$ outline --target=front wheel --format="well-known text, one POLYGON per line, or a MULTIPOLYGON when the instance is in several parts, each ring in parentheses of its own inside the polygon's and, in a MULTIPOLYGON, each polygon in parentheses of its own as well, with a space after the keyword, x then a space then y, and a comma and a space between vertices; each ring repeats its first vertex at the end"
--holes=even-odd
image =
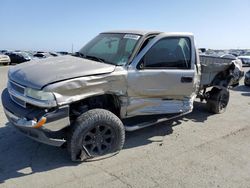
POLYGON ((105 158, 113 155, 119 152, 122 148, 124 143, 125 137, 125 130, 123 125, 120 119, 112 113, 106 110, 100 109, 94 109, 86 112, 78 117, 71 129, 70 134, 68 140, 68 148, 72 161, 84 161, 90 159, 96 159, 105 158))
POLYGON ((217 114, 225 112, 227 106, 229 101, 229 91, 225 89, 223 89, 213 88, 209 93, 209 97, 207 101, 207 106, 209 111, 213 113, 217 114))

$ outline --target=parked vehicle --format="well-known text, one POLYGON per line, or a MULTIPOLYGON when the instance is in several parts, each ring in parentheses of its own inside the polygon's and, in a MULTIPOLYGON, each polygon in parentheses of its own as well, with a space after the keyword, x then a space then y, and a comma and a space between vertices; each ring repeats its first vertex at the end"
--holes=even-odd
POLYGON ((193 110, 193 104, 196 97, 207 102, 208 110, 212 113, 223 113, 226 109, 229 99, 229 87, 234 76, 240 71, 230 59, 203 56, 199 57, 195 44, 193 35, 189 33, 175 33, 132 31, 111 31, 100 34, 83 47, 78 53, 79 57, 69 56, 70 55, 38 60, 42 63, 35 63, 31 62, 10 68, 8 86, 2 93, 2 101, 5 113, 9 121, 18 129, 29 137, 36 140, 50 145, 59 146, 66 144, 72 161, 80 161, 109 156, 117 153, 122 149, 125 139, 125 131, 133 131, 189 113, 193 110))
POLYGON ((250 56, 238 56, 238 60, 239 58, 241 60, 243 65, 245 65, 249 66, 250 64, 250 56))
POLYGON ((8 55, 0 54, 0 66, 1 64, 4 65, 9 65, 10 63, 10 59, 8 55))
POLYGON ((0 54, 4 54, 9 51, 5 50, 0 50, 0 54))
POLYGON ((23 52, 6 52, 8 53, 4 53, 9 56, 11 61, 10 64, 17 64, 22 63, 28 61, 32 60, 31 59, 31 58, 27 53, 23 52))
POLYGON ((40 59, 51 57, 56 56, 58 55, 54 55, 53 53, 53 55, 49 53, 45 52, 36 52, 38 53, 34 54, 34 57, 36 57, 40 59))
POLYGON ((60 51, 56 53, 59 53, 57 54, 64 55, 69 55, 69 52, 61 51, 60 51))
POLYGON ((56 52, 48 52, 51 56, 56 57, 60 55, 62 55, 56 52))
POLYGON ((237 57, 231 54, 226 54, 219 56, 223 58, 228 58, 234 60, 238 59, 236 58, 237 57))
POLYGON ((246 86, 250 86, 250 70, 246 72, 245 76, 244 83, 246 86))

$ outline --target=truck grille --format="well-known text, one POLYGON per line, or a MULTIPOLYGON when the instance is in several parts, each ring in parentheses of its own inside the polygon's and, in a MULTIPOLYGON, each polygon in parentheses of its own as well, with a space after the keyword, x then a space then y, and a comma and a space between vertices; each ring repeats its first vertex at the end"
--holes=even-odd
POLYGON ((15 93, 19 95, 25 96, 25 87, 18 84, 14 82, 10 81, 8 83, 8 89, 11 99, 17 104, 25 108, 26 108, 26 102, 20 99, 13 94, 15 93))
POLYGON ((16 91, 23 95, 24 95, 25 91, 25 87, 19 85, 15 83, 10 81, 9 83, 11 88, 16 91))

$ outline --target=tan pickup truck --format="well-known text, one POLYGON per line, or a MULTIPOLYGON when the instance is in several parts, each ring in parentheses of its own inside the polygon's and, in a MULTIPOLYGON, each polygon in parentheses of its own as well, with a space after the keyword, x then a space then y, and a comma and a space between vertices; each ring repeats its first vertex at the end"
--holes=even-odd
POLYGON ((80 161, 109 156, 115 154, 122 149, 125 139, 125 131, 133 131, 192 112, 194 100, 198 97, 207 102, 208 110, 213 113, 221 113, 225 111, 229 100, 229 93, 228 89, 231 84, 232 80, 238 79, 241 72, 235 63, 231 59, 215 58, 204 56, 199 56, 196 49, 193 35, 189 33, 175 33, 136 31, 112 31, 102 33, 89 42, 73 56, 63 56, 27 62, 10 68, 8 86, 2 93, 2 103, 7 117, 14 126, 29 137, 40 142, 56 146, 66 145, 73 161, 80 161))

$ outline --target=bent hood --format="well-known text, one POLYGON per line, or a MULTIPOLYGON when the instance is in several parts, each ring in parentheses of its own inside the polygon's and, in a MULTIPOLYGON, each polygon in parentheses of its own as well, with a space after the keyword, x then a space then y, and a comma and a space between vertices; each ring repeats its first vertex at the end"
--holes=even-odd
POLYGON ((28 62, 11 67, 9 71, 9 79, 18 83, 25 86, 36 89, 40 89, 46 85, 63 80, 80 77, 94 75, 109 73, 113 72, 116 66, 114 65, 107 64, 85 59, 71 56, 61 56, 55 57, 48 58, 41 60, 37 60, 28 62))

